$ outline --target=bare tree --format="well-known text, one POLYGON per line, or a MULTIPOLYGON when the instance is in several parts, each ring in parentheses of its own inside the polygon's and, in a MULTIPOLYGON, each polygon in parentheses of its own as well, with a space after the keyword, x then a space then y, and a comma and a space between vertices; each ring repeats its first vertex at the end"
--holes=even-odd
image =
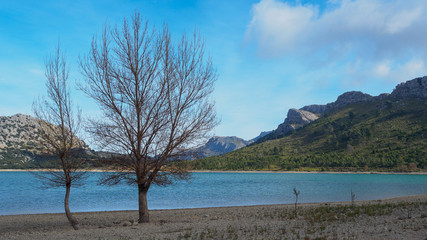
POLYGON ((295 219, 297 216, 297 211, 298 197, 300 193, 300 191, 297 191, 297 190, 294 186, 293 191, 293 192, 296 198, 295 205, 295 219))
POLYGON ((150 30, 148 22, 143 20, 139 13, 135 12, 130 22, 125 18, 122 28, 105 26, 100 43, 94 36, 90 53, 80 61, 81 69, 86 82, 80 88, 98 103, 103 114, 102 118, 90 121, 88 132, 92 134, 97 142, 108 150, 121 154, 122 158, 115 158, 114 162, 117 172, 108 175, 102 183, 116 184, 123 180, 138 186, 139 218, 140 223, 149 221, 147 201, 147 192, 152 184, 167 185, 178 179, 188 178, 188 173, 185 169, 173 166, 172 162, 178 160, 188 149, 207 137, 209 133, 218 123, 213 103, 209 98, 213 91, 216 78, 216 72, 212 65, 211 60, 205 57, 204 42, 196 32, 190 38, 184 35, 178 41, 172 41, 167 25, 160 30, 150 30))
POLYGON ((45 62, 45 75, 47 79, 46 85, 47 89, 47 98, 39 98, 33 102, 33 111, 38 120, 38 126, 41 142, 44 146, 44 151, 50 155, 56 156, 55 165, 61 168, 61 170, 57 169, 35 174, 41 180, 45 187, 65 187, 66 191, 64 202, 65 213, 71 225, 75 230, 79 229, 79 225, 77 220, 71 213, 69 207, 69 199, 71 186, 78 186, 83 184, 85 172, 80 169, 84 161, 77 156, 75 150, 82 148, 84 143, 75 136, 79 132, 81 119, 81 111, 78 109, 74 112, 69 90, 67 84, 69 76, 69 69, 65 58, 58 44, 55 54, 49 56, 45 62))
POLYGON ((355 193, 351 190, 351 206, 354 207, 354 204, 356 197, 355 193))

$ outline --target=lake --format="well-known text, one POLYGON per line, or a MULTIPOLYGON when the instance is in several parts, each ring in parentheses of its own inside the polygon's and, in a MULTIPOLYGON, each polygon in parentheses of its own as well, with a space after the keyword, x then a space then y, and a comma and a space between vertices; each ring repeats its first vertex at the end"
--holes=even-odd
MULTIPOLYGON (((255 205, 294 203, 293 187, 300 191, 299 202, 303 203, 314 202, 351 201, 350 192, 354 192, 357 200, 370 200, 402 196, 427 194, 427 175, 362 174, 292 173, 193 173, 190 181, 182 181, 166 187, 152 186, 148 193, 148 201, 149 209, 171 209, 255 205)), ((42 189, 38 180, 30 172, 0 172, 0 215, 44 213, 56 213, 63 212, 63 200, 65 192, 65 188, 58 188, 42 189)), ((122 184, 111 187, 97 185, 98 177, 103 173, 90 173, 87 184, 81 187, 71 189, 70 208, 73 212, 125 210, 134 210, 138 209, 137 194, 137 187, 122 184)))

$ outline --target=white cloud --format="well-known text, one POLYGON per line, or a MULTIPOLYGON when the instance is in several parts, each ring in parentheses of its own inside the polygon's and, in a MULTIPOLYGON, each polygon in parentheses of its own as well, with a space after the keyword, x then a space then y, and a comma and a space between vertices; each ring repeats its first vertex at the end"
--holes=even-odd
POLYGON ((390 75, 390 79, 394 81, 395 82, 400 82, 403 80, 410 80, 414 78, 426 75, 427 70, 426 65, 423 60, 417 59, 413 59, 409 61, 399 65, 396 68, 390 75))
POLYGON ((385 61, 378 63, 374 68, 373 73, 377 76, 381 77, 385 77, 389 76, 391 69, 391 65, 390 61, 385 61))
MULTIPOLYGON (((263 0, 252 7, 252 20, 247 29, 246 39, 257 42, 259 54, 265 58, 291 57, 303 62, 309 62, 311 67, 322 67, 326 64, 341 62, 342 66, 350 66, 348 73, 358 72, 359 77, 364 74, 372 74, 361 77, 367 77, 390 78, 391 74, 398 75, 408 74, 412 76, 414 73, 422 75, 427 74, 425 64, 421 59, 427 58, 427 29, 425 25, 427 21, 427 14, 422 14, 427 8, 427 1, 421 0, 408 1, 404 0, 358 0, 328 1, 326 8, 320 13, 317 6, 308 4, 295 6, 278 0, 263 0), (396 73, 401 70, 401 74, 396 73)), ((401 80, 407 80, 408 76, 401 80)))
POLYGON ((426 70, 425 62, 419 59, 415 59, 405 63, 402 67, 403 71, 409 74, 407 75, 418 75, 422 72, 425 72, 426 70))
POLYGON ((382 62, 373 67, 371 72, 376 76, 396 83, 412 79, 421 76, 425 75, 427 71, 427 67, 424 61, 420 59, 414 58, 411 60, 397 64, 392 65, 392 62, 388 60, 382 62))
POLYGON ((389 22, 386 23, 386 27, 385 28, 387 33, 391 34, 395 34, 400 32, 406 29, 407 28, 411 27, 412 24, 421 17, 423 9, 420 7, 409 10, 405 10, 400 12, 395 15, 390 17, 389 22))
POLYGON ((305 29, 310 26, 310 22, 316 13, 316 8, 312 7, 306 7, 300 6, 292 7, 285 3, 274 1, 276 0, 266 0, 261 2, 253 7, 253 18, 248 28, 247 37, 250 38, 256 36, 262 49, 265 46, 271 46, 271 48, 264 49, 268 51, 273 50, 271 54, 275 53, 274 49, 279 48, 287 49, 293 47, 304 34, 305 29))

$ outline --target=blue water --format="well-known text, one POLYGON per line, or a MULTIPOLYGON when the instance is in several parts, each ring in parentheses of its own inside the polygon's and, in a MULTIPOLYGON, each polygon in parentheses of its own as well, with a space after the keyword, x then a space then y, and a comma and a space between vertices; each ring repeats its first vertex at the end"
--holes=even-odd
MULTIPOLYGON (((296 200, 293 191, 294 187, 300 191, 299 202, 303 203, 312 202, 350 201, 350 190, 356 194, 356 200, 369 200, 412 195, 427 194, 427 175, 358 174, 321 174, 293 173, 194 173, 190 182, 183 181, 166 187, 152 186, 148 193, 148 201, 149 209, 169 209, 232 206, 292 203, 296 200)), ((29 172, 0 172, 0 215, 40 213, 52 213, 63 212, 63 200, 65 192, 64 188, 41 189, 39 181, 29 172)), ((104 186, 97 185, 98 177, 103 173, 90 173, 87 184, 81 187, 71 189, 70 206, 72 212, 93 211, 136 210, 138 206, 137 199, 137 187, 128 185, 104 186)))

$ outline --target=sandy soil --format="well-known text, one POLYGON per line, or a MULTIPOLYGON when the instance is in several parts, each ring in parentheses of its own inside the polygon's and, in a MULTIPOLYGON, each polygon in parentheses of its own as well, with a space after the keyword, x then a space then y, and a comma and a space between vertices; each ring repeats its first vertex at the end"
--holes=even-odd
POLYGON ((150 239, 427 239, 427 195, 373 201, 365 201, 355 202, 353 207, 350 202, 336 203, 302 204, 298 206, 297 216, 295 218, 294 205, 278 205, 214 208, 170 210, 154 210, 150 212, 150 223, 137 224, 137 211, 131 211, 75 213, 81 225, 81 229, 76 231, 71 228, 64 214, 43 214, 0 216, 0 239, 150 239))

